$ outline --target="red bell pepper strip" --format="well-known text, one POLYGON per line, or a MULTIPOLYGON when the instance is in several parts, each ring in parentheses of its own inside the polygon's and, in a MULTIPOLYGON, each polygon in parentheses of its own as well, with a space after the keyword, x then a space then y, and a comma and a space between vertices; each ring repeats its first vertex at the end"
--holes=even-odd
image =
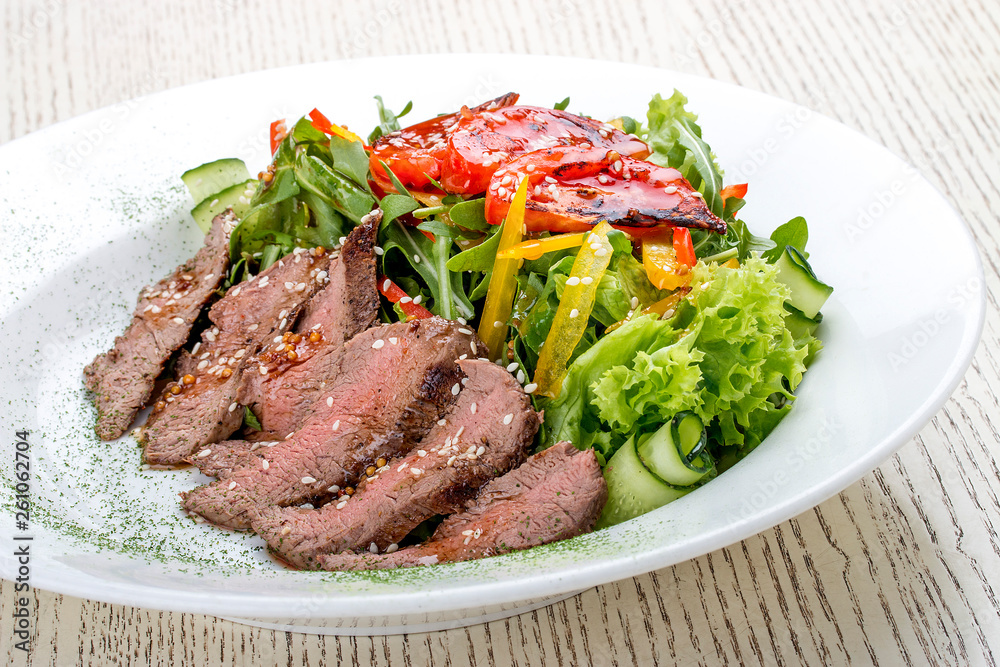
POLYGON ((693 267, 697 261, 689 228, 682 228, 678 227, 673 229, 673 246, 678 262, 689 267, 693 267))
POLYGON ((748 183, 738 184, 724 187, 719 193, 724 205, 726 199, 730 197, 741 198, 745 198, 748 188, 748 183))
POLYGON ((434 316, 431 312, 422 306, 412 301, 405 291, 390 280, 384 276, 378 276, 377 281, 379 291, 384 296, 393 304, 399 304, 401 309, 407 317, 407 320, 428 318, 434 316))
POLYGON ((287 135, 287 132, 284 119, 280 119, 270 123, 270 149, 273 156, 278 146, 284 139, 287 135))
POLYGON ((350 141, 354 141, 363 142, 359 136, 340 126, 334 124, 315 107, 308 115, 314 128, 329 135, 338 135, 350 141))

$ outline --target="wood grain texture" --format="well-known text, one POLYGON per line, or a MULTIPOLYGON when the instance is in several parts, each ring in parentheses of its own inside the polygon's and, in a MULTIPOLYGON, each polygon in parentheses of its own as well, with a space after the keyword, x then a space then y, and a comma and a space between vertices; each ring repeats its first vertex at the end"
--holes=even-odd
POLYGON ((36 627, 30 658, 10 646, 13 584, 0 583, 0 656, 13 664, 54 665, 86 664, 397 665, 901 664, 995 665, 1000 643, 1000 469, 995 459, 1000 441, 994 418, 1000 414, 1000 323, 998 319, 1000 216, 1000 4, 992 1, 862 0, 753 3, 723 0, 602 3, 571 0, 468 3, 457 0, 285 3, 219 0, 200 2, 9 0, 0 6, 5 38, 0 55, 0 141, 6 141, 87 111, 165 88, 263 68, 329 59, 443 51, 510 52, 584 56, 659 66, 730 81, 801 103, 861 131, 912 163, 943 192, 973 228, 986 267, 987 319, 983 342, 961 386, 932 422, 891 460, 834 499, 753 538, 674 567, 599 587, 545 609, 494 623, 440 633, 368 638, 319 637, 266 631, 199 615, 157 612, 35 591, 36 627))

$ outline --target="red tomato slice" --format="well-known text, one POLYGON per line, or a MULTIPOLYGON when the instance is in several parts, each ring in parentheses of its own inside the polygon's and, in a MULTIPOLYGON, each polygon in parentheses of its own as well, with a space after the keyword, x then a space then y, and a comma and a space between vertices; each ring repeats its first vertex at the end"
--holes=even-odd
POLYGON ((370 159, 370 169, 373 181, 387 192, 396 192, 379 161, 384 161, 404 186, 420 190, 436 190, 427 176, 439 181, 448 148, 447 139, 463 115, 491 109, 496 109, 514 104, 518 98, 517 93, 509 93, 471 109, 464 107, 459 112, 437 117, 380 137, 373 144, 370 159))
POLYGON ((440 181, 447 192, 474 196, 485 191, 494 173, 502 166, 524 154, 542 149, 570 146, 614 148, 621 154, 641 159, 650 154, 647 144, 607 123, 557 110, 530 106, 512 106, 462 117, 452 131, 448 143, 447 159, 442 167, 440 181))
POLYGON ((504 220, 513 194, 523 177, 530 178, 524 223, 528 231, 573 232, 587 231, 603 220, 633 234, 669 226, 703 229, 726 233, 726 224, 709 210, 700 193, 689 184, 677 170, 621 155, 614 149, 550 148, 523 155, 494 174, 487 191, 485 212, 488 223, 499 224, 504 220))

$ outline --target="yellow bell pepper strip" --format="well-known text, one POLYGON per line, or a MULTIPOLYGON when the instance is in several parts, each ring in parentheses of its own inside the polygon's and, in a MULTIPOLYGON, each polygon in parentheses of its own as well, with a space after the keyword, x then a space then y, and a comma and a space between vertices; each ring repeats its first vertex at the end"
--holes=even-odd
POLYGON ((492 272, 478 331, 479 336, 489 349, 489 358, 494 361, 500 359, 505 347, 507 332, 507 322, 511 313, 517 284, 516 275, 521 260, 506 258, 501 259, 499 254, 521 241, 528 184, 528 178, 522 178, 513 199, 502 229, 498 252, 492 272))
POLYGON ((690 269, 679 261, 670 236, 653 235, 642 238, 642 244, 643 266, 651 283, 659 289, 673 290, 690 282, 690 269))
POLYGON ((610 262, 613 248, 606 235, 613 230, 607 222, 601 222, 588 235, 575 260, 545 342, 541 347, 534 377, 535 391, 540 395, 555 398, 560 393, 570 357, 584 334, 595 302, 598 286, 610 262))
POLYGON ((522 259, 533 260, 541 258, 543 254, 572 247, 577 247, 583 244, 585 238, 591 232, 557 234, 546 238, 526 241, 517 244, 497 254, 497 258, 508 259, 522 259))
POLYGON ((736 269, 740 268, 740 264, 738 258, 732 258, 721 265, 722 267, 730 269, 736 269))

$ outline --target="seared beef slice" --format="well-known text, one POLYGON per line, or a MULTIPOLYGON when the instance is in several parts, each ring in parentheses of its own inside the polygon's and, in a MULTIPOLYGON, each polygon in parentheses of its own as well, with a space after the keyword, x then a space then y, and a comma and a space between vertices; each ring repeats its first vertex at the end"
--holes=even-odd
POLYGON ((318 554, 376 547, 382 550, 399 541, 421 522, 433 516, 460 511, 484 483, 522 463, 539 425, 538 416, 518 382, 504 369, 487 361, 465 360, 459 365, 468 378, 457 399, 444 416, 406 457, 392 460, 359 486, 352 497, 345 496, 317 510, 272 507, 264 509, 252 522, 254 530, 267 540, 269 547, 287 562, 303 568, 316 568, 318 554))
POLYGON ((177 365, 177 381, 169 386, 156 403, 142 434, 146 462, 158 465, 176 465, 207 444, 227 438, 242 424, 243 412, 237 400, 237 391, 249 357, 255 353, 263 341, 284 330, 294 318, 294 313, 325 281, 329 258, 326 254, 297 249, 252 279, 235 286, 210 309, 209 318, 215 325, 205 331, 195 352, 183 354, 177 365))
POLYGON ((282 439, 303 424, 318 396, 337 374, 345 341, 375 324, 379 304, 374 247, 381 214, 376 210, 349 234, 336 258, 331 261, 328 274, 329 283, 309 301, 295 330, 279 340, 269 341, 248 365, 239 394, 239 402, 253 410, 263 430, 253 439, 282 439))
POLYGON ((568 443, 562 442, 533 456, 519 468, 487 484, 467 510, 446 519, 425 544, 382 555, 345 553, 318 557, 322 568, 329 570, 387 569, 475 559, 527 548, 572 537, 592 530, 607 498, 607 488, 600 467, 592 450, 579 451, 568 443))
POLYGON ((155 381, 169 357, 187 340, 192 325, 204 305, 225 276, 229 253, 229 233, 235 218, 230 210, 214 219, 204 245, 192 259, 180 266, 169 276, 142 291, 130 325, 122 336, 117 337, 111 350, 98 356, 84 369, 85 384, 94 393, 98 415, 95 431, 102 440, 110 440, 120 437, 130 425, 136 414, 149 400, 155 381))
POLYGON ((217 524, 243 529, 249 528, 252 516, 260 507, 297 505, 325 496, 330 485, 344 486, 357 480, 366 467, 381 457, 388 459, 405 452, 422 437, 458 395, 462 376, 456 358, 482 345, 471 330, 438 317, 372 328, 357 335, 346 346, 338 377, 320 396, 309 419, 292 437, 272 447, 257 449, 254 465, 233 469, 225 479, 193 490, 186 497, 184 507, 217 524))

